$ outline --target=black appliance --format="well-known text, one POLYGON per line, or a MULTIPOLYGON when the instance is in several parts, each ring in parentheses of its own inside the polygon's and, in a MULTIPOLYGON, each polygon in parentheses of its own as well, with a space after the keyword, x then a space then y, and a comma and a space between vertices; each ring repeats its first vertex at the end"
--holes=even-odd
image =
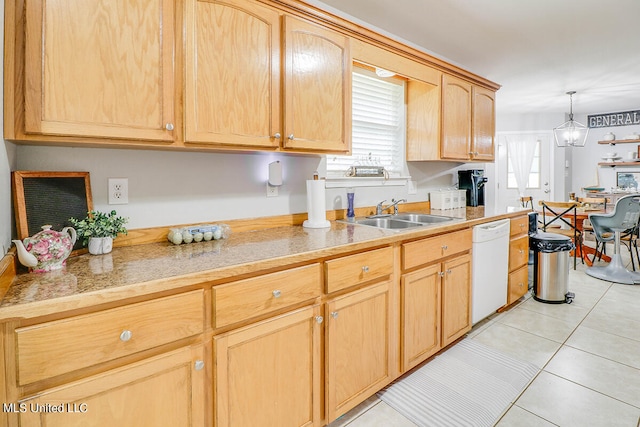
POLYGON ((458 171, 458 188, 466 190, 466 204, 473 207, 480 206, 484 206, 484 185, 487 181, 487 179, 484 175, 484 170, 473 169, 475 170, 462 170, 458 171))

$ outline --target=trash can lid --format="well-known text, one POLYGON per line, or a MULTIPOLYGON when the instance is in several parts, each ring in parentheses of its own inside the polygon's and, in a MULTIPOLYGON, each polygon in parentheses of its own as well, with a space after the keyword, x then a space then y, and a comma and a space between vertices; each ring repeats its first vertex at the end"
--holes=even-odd
POLYGON ((541 252, 549 253, 563 251, 569 251, 575 249, 575 247, 570 237, 554 233, 539 232, 530 236, 530 249, 532 249, 541 252))

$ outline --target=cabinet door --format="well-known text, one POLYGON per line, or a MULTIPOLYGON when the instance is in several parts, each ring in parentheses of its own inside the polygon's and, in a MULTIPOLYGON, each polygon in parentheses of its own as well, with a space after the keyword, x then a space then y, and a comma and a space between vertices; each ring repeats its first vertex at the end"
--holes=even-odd
POLYGON ((401 278, 401 305, 402 321, 401 325, 402 347, 402 372, 405 372, 428 358, 440 349, 440 330, 441 302, 440 298, 441 276, 441 265, 437 264, 405 275, 401 278))
POLYGON ((25 128, 27 133, 169 141, 174 140, 174 2, 170 0, 109 1, 93 0, 49 1, 35 0, 26 2, 25 128))
POLYGON ((466 160, 470 160, 471 134, 471 114, 472 108, 471 97, 472 85, 465 81, 443 73, 442 98, 442 125, 441 158, 445 159, 466 160))
POLYGON ((281 133, 280 95, 280 16, 278 12, 254 1, 242 0, 188 0, 186 10, 186 46, 185 141, 239 146, 278 147, 281 139, 276 134, 281 133))
POLYGON ((390 298, 390 282, 384 282, 337 298, 327 303, 326 347, 327 367, 326 377, 328 421, 331 422, 366 399, 389 382, 392 378, 390 298))
POLYGON ((487 89, 473 86, 473 135, 472 144, 473 160, 486 161, 495 161, 494 149, 495 127, 495 93, 487 89))
POLYGON ((442 346, 445 347, 463 335, 471 329, 471 255, 465 255, 443 263, 444 280, 442 286, 442 346))
POLYGON ((510 240, 509 249, 509 262, 508 266, 509 272, 511 272, 527 264, 528 263, 529 249, 529 238, 527 234, 518 238, 510 240))
POLYGON ((433 160, 439 160, 440 125, 441 121, 440 113, 441 107, 441 93, 440 86, 431 84, 412 79, 407 82, 407 148, 406 157, 408 161, 433 160))
POLYGON ((19 402, 20 417, 20 425, 36 427, 112 426, 133 427, 146 427, 205 426, 206 372, 204 368, 204 349, 200 346, 192 348, 185 348, 163 355, 40 393, 36 396, 19 402), (53 407, 57 408, 56 412, 44 410, 53 407))
POLYGON ((284 21, 285 47, 285 95, 284 113, 285 121, 284 148, 326 152, 346 152, 350 150, 351 132, 351 56, 347 37, 294 17, 286 16, 284 21))
POLYGON ((295 426, 317 426, 321 420, 320 399, 321 354, 320 345, 322 322, 319 305, 302 309, 234 331, 214 337, 215 365, 215 423, 216 427, 295 426))
POLYGON ((509 274, 508 283, 508 293, 507 306, 518 300, 528 292, 528 266, 526 265, 509 274))

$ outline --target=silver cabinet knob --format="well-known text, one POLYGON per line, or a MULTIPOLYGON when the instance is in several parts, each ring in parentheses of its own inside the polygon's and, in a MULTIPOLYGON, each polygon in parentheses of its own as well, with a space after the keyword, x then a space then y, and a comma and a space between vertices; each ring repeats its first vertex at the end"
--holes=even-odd
POLYGON ((440 277, 444 277, 445 273, 443 272, 438 272, 438 276, 440 277))
POLYGON ((273 138, 275 139, 279 139, 281 138, 281 134, 278 132, 274 134, 273 138))
POLYGON ((124 342, 125 342, 129 341, 132 337, 132 332, 128 330, 124 330, 120 335, 120 340, 124 342))
POLYGON ((294 134, 290 134, 288 137, 289 140, 294 140, 294 134))
POLYGON ((524 254, 525 251, 523 249, 519 249, 519 253, 522 254, 524 254))
POLYGON ((332 318, 336 319, 338 317, 339 313, 335 311, 333 312, 330 313, 330 314, 332 318))
POLYGON ((322 323, 324 319, 323 316, 318 316, 320 315, 316 316, 315 317, 315 321, 319 324, 321 324, 322 323))
POLYGON ((442 248, 442 250, 447 250, 448 248, 448 246, 447 245, 443 245, 442 248))
POLYGON ((168 123, 165 125, 165 129, 168 131, 170 131, 174 130, 174 127, 173 123, 168 123))
POLYGON ((204 361, 200 360, 196 360, 194 364, 194 369, 198 371, 203 369, 205 365, 204 361))
POLYGON ((281 295, 281 291, 279 290, 274 290, 272 293, 272 294, 274 297, 275 298, 279 298, 281 295))
POLYGON ((451 274, 452 272, 452 270, 451 269, 447 269, 446 272, 447 274, 451 274))
POLYGON ((362 270, 364 273, 368 273, 369 271, 369 266, 364 266, 363 265, 362 270))

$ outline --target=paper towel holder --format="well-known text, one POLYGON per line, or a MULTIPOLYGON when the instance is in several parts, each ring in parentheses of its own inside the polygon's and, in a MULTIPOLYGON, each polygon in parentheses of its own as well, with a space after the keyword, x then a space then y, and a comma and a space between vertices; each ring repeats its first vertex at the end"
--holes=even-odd
POLYGON ((282 185, 282 166, 280 161, 275 161, 271 163, 270 162, 269 166, 268 185, 276 187, 282 185))

